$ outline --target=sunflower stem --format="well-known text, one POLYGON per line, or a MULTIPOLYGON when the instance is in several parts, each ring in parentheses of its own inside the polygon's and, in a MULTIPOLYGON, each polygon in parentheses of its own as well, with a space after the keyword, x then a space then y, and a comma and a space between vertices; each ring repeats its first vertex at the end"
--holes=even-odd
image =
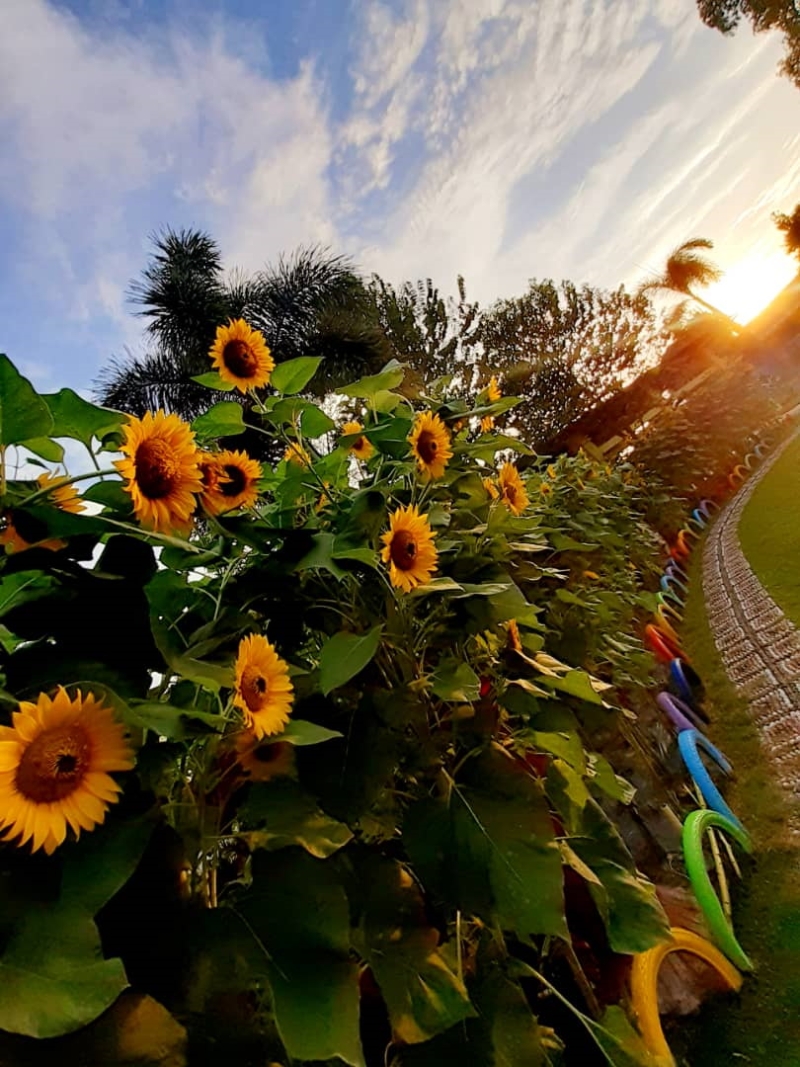
MULTIPOLYGON (((79 475, 59 478, 57 487, 52 485, 37 490, 20 502, 20 507, 30 506, 38 500, 51 494, 54 488, 59 488, 82 481, 110 475, 116 475, 120 473, 115 468, 98 470, 79 475)), ((4 476, 1 484, 2 488, 1 496, 5 489, 4 476)))

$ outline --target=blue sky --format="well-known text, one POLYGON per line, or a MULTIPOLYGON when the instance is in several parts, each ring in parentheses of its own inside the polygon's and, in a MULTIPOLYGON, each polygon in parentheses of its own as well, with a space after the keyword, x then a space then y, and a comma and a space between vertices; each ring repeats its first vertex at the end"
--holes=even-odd
POLYGON ((528 277, 567 277, 600 285, 635 284, 684 238, 701 234, 715 240, 718 262, 730 272, 717 297, 726 310, 787 279, 789 268, 769 213, 791 208, 800 196, 800 93, 775 73, 781 41, 742 30, 728 40, 701 25, 693 0, 95 0, 1 0, 0 31, 0 345, 42 389, 87 388, 111 354, 141 348, 141 328, 126 299, 127 286, 146 261, 149 233, 165 225, 205 227, 218 239, 228 264, 255 269, 301 243, 322 242, 395 282, 429 276, 448 291, 463 272, 469 295, 485 302, 524 291, 528 277))

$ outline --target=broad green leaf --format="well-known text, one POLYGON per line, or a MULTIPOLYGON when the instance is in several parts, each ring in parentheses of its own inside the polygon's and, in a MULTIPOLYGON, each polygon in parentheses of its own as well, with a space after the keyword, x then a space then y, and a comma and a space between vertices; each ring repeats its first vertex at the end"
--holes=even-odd
POLYGON ((542 684, 559 691, 579 698, 591 704, 602 705, 603 699, 592 685, 589 675, 585 671, 573 670, 560 677, 545 676, 541 678, 542 684))
POLYGON ((368 427, 363 434, 372 442, 379 451, 394 458, 399 459, 410 456, 410 447, 408 439, 412 426, 412 420, 400 417, 396 417, 373 427, 368 427))
POLYGON ((188 739, 213 730, 221 733, 224 729, 227 720, 222 716, 199 711, 192 708, 182 708, 159 702, 129 702, 129 713, 126 717, 131 724, 154 731, 157 735, 177 740, 188 739))
POLYGON ((41 398, 46 402, 55 423, 49 434, 54 437, 65 437, 78 440, 90 449, 93 438, 101 439, 119 429, 127 419, 126 414, 95 405, 85 400, 69 388, 62 388, 58 393, 46 394, 41 398))
POLYGON ((49 595, 58 587, 55 579, 41 571, 20 571, 3 576, 0 586, 0 616, 25 603, 49 595))
POLYGON ((338 731, 327 728, 305 720, 291 718, 283 732, 274 738, 275 742, 287 742, 296 746, 308 746, 322 743, 344 736, 338 731))
POLYGON ((511 976, 509 966, 497 961, 487 961, 479 948, 476 973, 468 984, 469 995, 476 1010, 475 1015, 452 1027, 446 1032, 423 1043, 400 1048, 397 1058, 392 1061, 393 1067, 513 1067, 549 1067, 554 1061, 550 1059, 549 1051, 560 1051, 561 1044, 552 1032, 545 1031, 539 1024, 518 981, 511 976))
POLYGON ((45 401, 36 391, 30 382, 22 376, 8 357, 0 352, 0 446, 18 444, 30 439, 50 436, 53 426, 53 418, 45 401))
POLYGON ((284 394, 294 394, 302 391, 317 371, 322 361, 320 357, 300 357, 278 364, 274 369, 271 376, 270 383, 277 392, 284 394))
POLYGON ((240 810, 240 816, 246 829, 257 828, 247 836, 251 848, 262 848, 273 851, 297 844, 316 858, 324 859, 332 855, 349 842, 354 835, 346 825, 330 817, 321 810, 313 796, 297 782, 288 778, 279 778, 272 781, 251 784, 246 802, 240 810))
POLYGON ((624 778, 615 774, 612 767, 604 757, 594 754, 590 756, 591 780, 601 791, 611 798, 625 804, 630 804, 635 796, 635 788, 624 778))
POLYGON ((598 548, 597 543, 592 543, 580 542, 565 534, 556 531, 551 533, 549 538, 554 548, 558 551, 592 552, 598 548))
POLYGON ((233 684, 233 665, 223 666, 198 660, 184 654, 177 643, 174 633, 167 625, 155 616, 151 616, 151 629, 157 646, 172 671, 180 677, 192 681, 213 692, 217 692, 222 688, 230 688, 233 684))
POLYGON ((121 959, 103 960, 99 933, 93 919, 102 906, 122 887, 134 871, 148 839, 152 825, 142 820, 126 824, 109 824, 83 836, 78 843, 62 846, 64 866, 60 899, 46 905, 28 902, 14 928, 0 958, 0 984, 4 992, 0 1000, 0 1029, 37 1038, 55 1037, 86 1026, 108 1008, 128 984, 121 959))
POLYGON ((511 930, 524 940, 534 934, 565 934, 561 860, 542 787, 514 760, 493 750, 466 762, 463 783, 452 786, 449 799, 423 800, 411 806, 404 822, 403 837, 409 855, 428 893, 505 930, 511 930))
POLYGON ((298 1060, 327 1061, 337 1057, 353 1067, 365 1067, 359 1036, 359 1005, 358 966, 351 954, 349 910, 346 896, 331 860, 318 860, 299 849, 282 849, 273 853, 257 849, 252 862, 252 887, 238 900, 237 911, 242 915, 261 946, 268 946, 269 958, 262 965, 271 985, 276 1024, 290 1057, 298 1060))
POLYGON ((228 382, 223 380, 217 371, 211 371, 197 376, 193 376, 191 380, 201 385, 215 390, 228 392, 234 389, 234 385, 228 382))
POLYGON ((127 515, 132 514, 132 507, 131 496, 124 488, 122 482, 114 480, 104 480, 92 483, 82 494, 83 498, 103 505, 113 511, 127 515))
POLYGON ((425 904, 418 886, 405 868, 396 860, 373 854, 360 856, 355 861, 355 878, 351 894, 351 907, 354 903, 358 914, 356 947, 369 964, 388 1008, 393 1032, 401 1041, 412 1044, 422 1042, 474 1014, 465 986, 441 951, 438 932, 426 921, 425 904))
POLYGON ((461 703, 469 703, 478 700, 480 692, 480 680, 478 676, 466 662, 453 659, 441 663, 431 678, 433 693, 442 700, 461 703))
POLYGON ((600 886, 590 883, 588 887, 605 922, 610 945, 614 951, 629 954, 643 952, 669 938, 669 922, 657 898, 654 886, 637 872, 631 856, 616 828, 593 800, 585 805, 583 816, 583 835, 570 837, 570 846, 578 856, 592 871, 600 881, 600 886))
POLYGON ((246 429, 243 417, 243 407, 235 401, 220 401, 215 404, 207 411, 196 418, 192 424, 192 428, 200 439, 233 436, 243 433, 246 429))
POLYGON ((392 392, 388 389, 380 389, 372 396, 372 405, 377 412, 389 414, 394 411, 403 402, 403 398, 397 394, 392 392))
POLYGON ((340 632, 332 636, 324 645, 320 654, 320 688, 324 696, 343 685, 361 672, 373 658, 380 643, 382 626, 378 625, 362 635, 340 632))
POLYGON ((417 597, 432 594, 452 592, 459 594, 463 594, 463 587, 452 578, 444 576, 431 579, 429 582, 416 586, 409 595, 417 597))
POLYGON ((48 437, 37 437, 21 442, 22 447, 30 451, 51 463, 61 463, 64 456, 64 450, 62 446, 55 441, 48 437))
POLYGON ((371 401, 382 391, 395 389, 401 384, 405 376, 405 368, 392 359, 380 373, 362 378, 352 384, 338 388, 335 392, 349 397, 371 401))
POLYGON ((651 1053, 641 1035, 636 1031, 622 1008, 616 1005, 608 1007, 599 1022, 587 1018, 586 1023, 598 1045, 603 1051, 609 1064, 615 1067, 663 1067, 663 1060, 651 1053))
POLYGON ((533 730, 526 736, 536 748, 553 754, 561 758, 573 768, 578 774, 585 774, 587 769, 586 754, 579 734, 575 732, 565 732, 543 731, 533 730))
POLYGON ((287 425, 296 430, 300 430, 305 438, 311 440, 320 437, 336 428, 335 424, 325 412, 314 403, 302 397, 288 397, 278 401, 272 408, 268 418, 277 425, 287 425))
POLYGON ((337 579, 341 579, 347 573, 334 562, 333 553, 335 538, 333 534, 328 532, 321 532, 313 535, 311 539, 312 547, 302 559, 295 564, 294 571, 298 572, 304 570, 318 569, 327 570, 337 579))

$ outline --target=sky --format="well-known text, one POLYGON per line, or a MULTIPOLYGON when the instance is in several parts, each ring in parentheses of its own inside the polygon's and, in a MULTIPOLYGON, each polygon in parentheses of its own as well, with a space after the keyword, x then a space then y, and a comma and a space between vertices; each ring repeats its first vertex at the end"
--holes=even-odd
POLYGON ((701 25, 694 0, 0 0, 0 346, 42 391, 68 385, 85 393, 111 355, 143 351, 142 324, 127 298, 128 286, 147 262, 150 234, 167 226, 204 228, 218 240, 227 266, 254 270, 301 245, 319 243, 352 256, 364 274, 376 272, 394 283, 428 277, 448 293, 463 273, 469 297, 485 303, 524 292, 529 278, 565 278, 601 286, 634 285, 658 269, 670 249, 690 236, 709 237, 726 276, 710 297, 745 322, 795 273, 769 215, 792 209, 800 194, 800 92, 775 72, 782 53, 780 39, 743 29, 728 39, 701 25))

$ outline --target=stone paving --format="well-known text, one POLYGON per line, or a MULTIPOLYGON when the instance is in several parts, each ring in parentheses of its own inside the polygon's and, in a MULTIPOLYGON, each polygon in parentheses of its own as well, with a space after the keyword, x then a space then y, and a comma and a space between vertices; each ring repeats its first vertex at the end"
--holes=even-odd
POLYGON ((751 714, 760 734, 765 755, 772 765, 776 779, 787 795, 791 810, 789 830, 793 836, 800 836, 800 631, 785 616, 760 583, 743 554, 738 537, 738 526, 743 510, 757 485, 788 445, 788 440, 756 472, 716 519, 705 542, 703 561, 703 584, 708 617, 713 635, 728 676, 748 700, 751 714))

